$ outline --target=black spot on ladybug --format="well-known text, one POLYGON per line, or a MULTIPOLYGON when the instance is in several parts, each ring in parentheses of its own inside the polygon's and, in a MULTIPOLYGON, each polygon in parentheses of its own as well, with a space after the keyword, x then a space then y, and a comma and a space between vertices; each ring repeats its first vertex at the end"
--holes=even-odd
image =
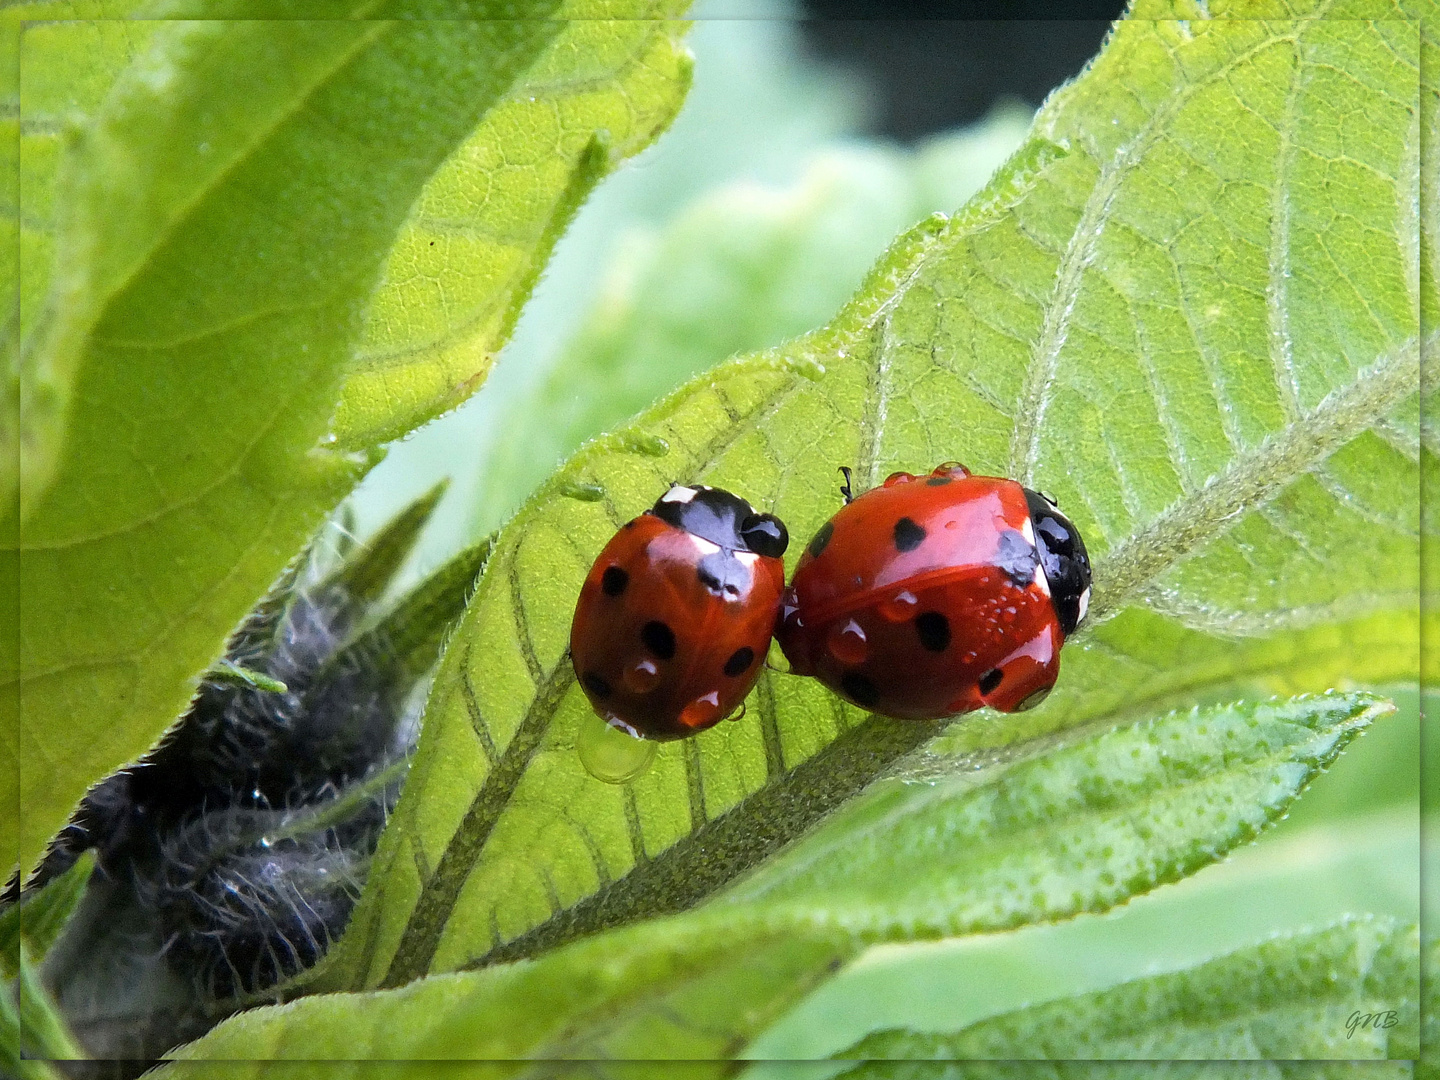
POLYGON ((867 708, 873 707, 879 700, 879 691, 870 679, 858 671, 848 671, 841 680, 841 688, 845 694, 858 704, 867 708))
POLYGON ((713 593, 737 598, 749 591, 753 576, 751 570, 730 552, 723 549, 704 556, 699 561, 696 568, 697 576, 702 584, 713 593))
POLYGON ((893 532, 894 544, 897 550, 903 553, 911 551, 920 545, 927 535, 925 530, 911 519, 907 517, 902 517, 896 522, 893 532))
POLYGON ((932 611, 923 613, 915 618, 915 624, 922 646, 932 652, 942 652, 947 648, 951 640, 951 632, 948 620, 942 613, 932 611))
POLYGON ((676 648, 676 641, 674 633, 666 623, 659 621, 650 621, 643 626, 640 636, 642 642, 649 651, 659 659, 668 660, 673 659, 676 648))
POLYGON ((748 670, 754 660, 755 655, 752 649, 747 646, 738 649, 731 655, 725 664, 723 670, 724 674, 729 677, 736 677, 748 670))
POLYGON ((1001 534, 994 562, 996 566, 1003 570, 1017 588, 1024 588, 1030 585, 1034 580, 1036 568, 1039 564, 1039 555, 1034 546, 1018 530, 1010 529, 1001 534))
POLYGON ((600 676, 593 672, 587 672, 582 677, 582 681, 586 689, 594 696, 601 699, 608 698, 612 692, 611 686, 600 676))
POLYGON ((935 487, 947 485, 952 482, 952 478, 948 476, 932 476, 926 480, 926 486, 930 486, 935 487))
POLYGON ((625 590, 628 584, 629 576, 625 570, 617 566, 611 566, 604 571, 601 581, 602 591, 607 595, 613 597, 621 595, 625 590))
POLYGON ((812 558, 818 558, 828 544, 834 532, 833 523, 827 522, 820 528, 812 539, 807 550, 812 558))
POLYGON ((1003 674, 1001 670, 997 668, 989 671, 982 675, 978 682, 978 687, 982 695, 988 695, 999 686, 1003 678, 1003 674))

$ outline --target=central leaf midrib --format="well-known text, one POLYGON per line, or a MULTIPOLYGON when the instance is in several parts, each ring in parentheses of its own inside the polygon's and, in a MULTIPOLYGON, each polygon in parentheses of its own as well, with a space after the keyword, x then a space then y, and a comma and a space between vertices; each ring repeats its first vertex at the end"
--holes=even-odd
POLYGON ((812 828, 814 824, 877 778, 894 760, 932 738, 943 725, 938 721, 908 721, 902 724, 873 714, 779 779, 758 789, 730 811, 708 822, 624 875, 517 937, 495 947, 464 968, 474 968, 530 956, 572 940, 644 917, 676 913, 694 905, 812 828))
POLYGON ((398 987, 426 973, 464 886, 545 735, 557 706, 575 679, 570 663, 560 662, 540 684, 524 718, 486 778, 421 891, 380 987, 398 987))

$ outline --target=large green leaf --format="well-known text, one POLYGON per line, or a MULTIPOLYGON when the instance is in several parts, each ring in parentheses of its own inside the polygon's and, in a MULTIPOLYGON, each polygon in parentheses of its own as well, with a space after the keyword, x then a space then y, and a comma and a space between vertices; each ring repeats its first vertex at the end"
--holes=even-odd
MULTIPOLYGON (((1094 994, 1048 1002, 987 1019, 953 1033, 882 1032, 866 1038, 840 1055, 847 1058, 1004 1059, 1023 1056, 1053 1059, 1177 1059, 1414 1058, 1418 1055, 1419 1001, 1418 928, 1386 919, 1348 920, 1320 930, 1278 938, 1208 962, 1190 970, 1148 977, 1094 994)), ((857 1080, 870 1074, 866 1065, 842 1074, 857 1080)))
MULTIPOLYGON (((1363 816, 1346 825, 1291 829, 1312 803, 1330 790, 1329 778, 1309 788, 1285 820, 1256 843, 1233 851, 1227 859, 1174 886, 1159 889, 1107 913, 993 933, 879 946, 869 950, 814 992, 747 1047, 742 1056, 753 1061, 744 1080, 777 1080, 767 1062, 828 1057, 874 1032, 895 1028, 932 1032, 956 1031, 983 1019, 1034 1003, 1087 994, 1162 971, 1182 970, 1278 934, 1328 925, 1359 912, 1413 923, 1420 916, 1416 884, 1420 829, 1413 810, 1363 816)), ((1396 722, 1387 718, 1346 751, 1336 768, 1343 770, 1383 739, 1396 722)))
MULTIPOLYGON (((957 1062, 873 1061, 865 1067, 866 1076, 875 1080, 1066 1080, 1411 1080, 1411 1064, 1404 1061, 1183 1061, 965 1061, 957 1062)), ((821 1072, 811 1070, 803 1080, 828 1080, 844 1071, 840 1067, 821 1072)))
POLYGON ((1272 704, 1212 706, 1123 726, 1065 749, 981 774, 938 779, 917 794, 904 784, 893 785, 810 835, 716 899, 718 904, 748 904, 796 922, 816 903, 823 903, 825 919, 872 935, 910 939, 985 932, 1104 910, 1162 884, 1186 877, 1277 820, 1302 786, 1329 763, 1373 716, 1394 708, 1364 696, 1325 695, 1272 704))
MULTIPOLYGON (((79 133, 63 169, 50 301, 20 364, 27 446, 22 546, 13 512, 7 513, 4 610, 20 613, 20 648, 5 654, 5 728, 18 724, 24 818, 0 815, 4 864, 29 863, 91 780, 140 753, 179 712, 224 637, 356 476, 357 461, 315 447, 325 432, 383 259, 422 185, 560 28, 557 22, 468 21, 211 21, 168 24, 156 30, 149 52, 126 69, 94 119, 79 133)), ((316 15, 384 15, 389 7, 336 1, 316 15)), ((240 4, 215 13, 235 17, 269 10, 240 4)), ((476 17, 512 10, 476 4, 476 17)), ((554 5, 538 0, 531 14, 547 14, 554 5)))
MULTIPOLYGON (((315 1059, 346 1060, 577 1058, 584 1060, 653 1057, 656 1045, 666 1047, 665 1057, 728 1058, 848 950, 822 932, 749 928, 737 920, 701 925, 683 921, 633 928, 557 951, 542 960, 426 979, 399 990, 308 997, 287 1007, 260 1009, 239 1015, 177 1053, 183 1059, 315 1059), (728 994, 715 993, 716 977, 731 988, 728 994)), ((249 1066, 257 1076, 264 1066, 249 1066)))
POLYGON ((462 401, 482 382, 561 233, 592 188, 612 168, 650 143, 674 118, 690 80, 690 58, 679 41, 688 24, 672 20, 688 6, 688 0, 566 0, 555 14, 568 22, 541 56, 428 184, 388 257, 383 280, 371 301, 366 328, 347 378, 333 428, 343 446, 361 446, 396 437, 462 401))
POLYGON ((877 146, 830 147, 813 155, 794 184, 774 188, 743 179, 704 193, 656 233, 632 229, 616 247, 586 318, 538 387, 505 414, 506 437, 493 451, 480 479, 478 518, 503 520, 549 472, 585 441, 610 430, 687 379, 738 353, 776 345, 822 324, 844 303, 897 233, 937 210, 950 211, 978 191, 1025 135, 1032 113, 1019 105, 999 109, 979 128, 938 138, 913 151, 877 146))
POLYGON ((1281 815, 1302 788, 1387 705, 1367 695, 1327 695, 1262 706, 1233 706, 1172 715, 1108 732, 1021 765, 939 785, 921 806, 881 794, 838 838, 825 828, 717 900, 688 915, 613 931, 524 962, 419 980, 401 989, 318 996, 241 1015, 182 1052, 193 1058, 261 1057, 412 1058, 731 1058, 785 1007, 869 940, 991 930, 1103 909, 1216 860, 1281 815))
MULTIPOLYGON (((11 507, 18 491, 20 465, 19 388, 15 365, 23 339, 40 316, 49 282, 54 245, 54 183, 66 132, 97 107, 114 76, 149 39, 153 23, 94 21, 80 28, 53 20, 88 18, 109 19, 132 10, 134 2, 77 3, 66 0, 42 0, 38 3, 13 5, 0 12, 0 92, 6 104, 0 126, 4 157, 5 195, 0 198, 0 216, 4 222, 4 258, 0 258, 0 291, 10 299, 0 336, 5 391, 0 406, 0 506, 11 507), (20 82, 22 31, 28 69, 22 102, 20 82)), ((0 817, 18 822, 18 776, 8 764, 0 778, 0 817)), ((19 655, 19 614, 5 604, 0 654, 19 655)), ((0 762, 19 763, 19 733, 13 722, 0 722, 0 762)), ((14 861, 14 838, 0 825, 0 876, 14 861)), ((54 372, 37 372, 36 394, 55 394, 54 372)), ((5 568, 4 595, 14 596, 16 567, 5 568)))
POLYGON ((956 747, 971 753, 1234 688, 1322 689, 1340 680, 1413 679, 1418 669, 1418 476, 1434 462, 1415 428, 1420 346, 1417 312, 1417 29, 1412 23, 1273 22, 1122 22, 1099 60, 1039 114, 1033 135, 991 185, 954 219, 932 219, 902 238, 832 325, 786 346, 727 364, 676 393, 634 426, 584 448, 533 498, 504 533, 438 675, 414 772, 328 986, 396 985, 427 972, 527 954, 539 945, 692 903, 774 852, 939 730, 865 717, 807 681, 766 673, 744 719, 661 749, 649 773, 620 788, 589 778, 573 748, 588 709, 564 655, 570 612, 583 575, 608 535, 678 477, 729 486, 783 517, 802 540, 837 508, 835 465, 852 464, 862 488, 894 470, 960 457, 976 471, 1017 476, 1056 495, 1084 532, 1097 567, 1092 629, 1068 648, 1060 689, 1037 711, 957 724, 956 747))

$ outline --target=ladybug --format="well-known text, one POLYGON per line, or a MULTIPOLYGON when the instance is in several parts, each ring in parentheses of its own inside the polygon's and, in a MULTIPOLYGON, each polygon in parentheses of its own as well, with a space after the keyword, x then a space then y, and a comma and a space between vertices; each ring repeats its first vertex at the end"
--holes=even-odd
POLYGON ((747 501, 716 487, 673 485, 647 512, 623 526, 600 553, 582 587, 571 628, 570 650, 575 673, 593 708, 608 724, 640 739, 673 740, 697 734, 736 710, 756 681, 768 650, 784 586, 783 554, 789 542, 784 524, 771 514, 757 513, 747 501))
POLYGON ((1007 713, 1032 708, 1043 700, 1057 680, 1060 647, 1085 616, 1090 595, 1091 567, 1079 532, 1050 499, 1009 479, 975 476, 958 464, 946 463, 924 478, 896 472, 880 486, 850 501, 817 531, 798 563, 777 622, 776 636, 795 673, 816 677, 847 700, 872 712, 903 719, 935 719, 987 706, 1007 713))

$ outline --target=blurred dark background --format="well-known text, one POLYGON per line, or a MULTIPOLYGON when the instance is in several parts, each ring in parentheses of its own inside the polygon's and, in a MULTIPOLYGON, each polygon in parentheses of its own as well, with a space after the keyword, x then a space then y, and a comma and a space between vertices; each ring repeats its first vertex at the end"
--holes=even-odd
POLYGON ((1077 0, 1062 7, 1042 0, 948 0, 802 0, 804 44, 814 58, 849 71, 872 87, 875 106, 868 132, 906 142, 981 119, 996 101, 1010 96, 1037 107, 1054 87, 1075 75, 1097 53, 1112 21, 1120 17, 1126 6, 1122 0, 1077 0))

